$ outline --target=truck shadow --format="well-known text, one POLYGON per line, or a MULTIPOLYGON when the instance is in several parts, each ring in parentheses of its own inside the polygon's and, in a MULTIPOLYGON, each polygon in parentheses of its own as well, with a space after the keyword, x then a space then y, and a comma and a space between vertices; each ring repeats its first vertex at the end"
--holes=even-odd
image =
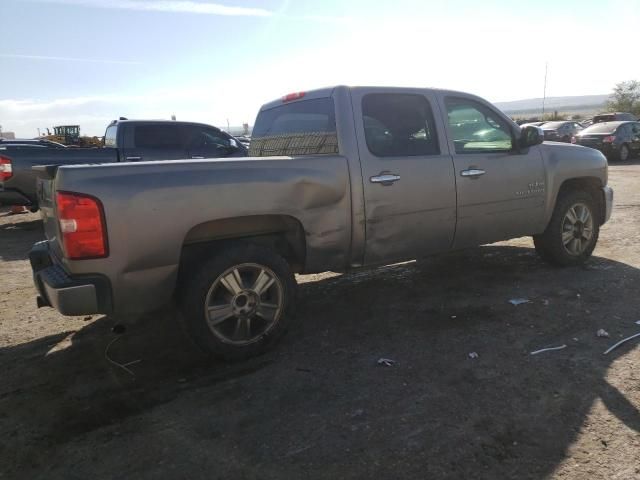
MULTIPOLYGON (((596 257, 585 267, 556 270, 539 261, 530 248, 488 246, 453 255, 328 278, 300 277, 299 320, 277 349, 263 356, 237 365, 211 362, 196 354, 169 310, 142 319, 111 345, 107 355, 122 364, 142 360, 129 366, 135 377, 105 360, 105 349, 115 336, 110 330, 115 320, 101 317, 77 332, 66 332, 0 350, 0 368, 5 372, 0 396, 2 431, 7 442, 0 447, 4 476, 27 478, 47 469, 52 478, 91 473, 93 478, 107 478, 121 458, 135 457, 135 467, 118 464, 122 477, 156 478, 166 472, 161 462, 180 460, 203 467, 190 473, 192 478, 209 478, 206 466, 211 466, 221 478, 251 477, 259 465, 260 478, 296 478, 306 473, 314 478, 547 478, 566 457, 591 411, 597 407, 636 435, 640 432, 640 412, 626 394, 634 388, 607 373, 615 360, 638 353, 634 340, 603 356, 606 347, 640 330, 634 323, 640 302, 634 285, 640 282, 640 270, 621 263, 596 257), (531 356, 530 351, 565 344, 567 348, 531 356), (391 367, 377 365, 381 356, 395 361, 391 367), (597 338, 596 330, 605 328, 611 338, 597 338), (507 301, 517 298, 529 300, 515 307, 507 301), (236 460, 224 460, 231 449, 236 460), (89 454, 99 446, 101 456, 89 454)), ((607 450, 605 437, 599 447, 607 450)))

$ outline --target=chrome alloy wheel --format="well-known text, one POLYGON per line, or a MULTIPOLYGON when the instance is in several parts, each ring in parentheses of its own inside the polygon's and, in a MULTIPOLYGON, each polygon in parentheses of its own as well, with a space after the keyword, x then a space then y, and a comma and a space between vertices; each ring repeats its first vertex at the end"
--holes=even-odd
POLYGON ((208 326, 212 333, 222 341, 229 344, 238 345, 247 345, 257 341, 272 329, 278 322, 282 313, 284 301, 284 289, 282 283, 272 270, 262 265, 251 263, 246 263, 233 266, 216 278, 208 292, 205 301, 205 315, 208 326))
POLYGON ((594 229, 593 216, 588 206, 582 203, 577 203, 569 208, 562 222, 562 241, 565 249, 570 255, 579 256, 583 254, 587 249, 593 236, 594 229))

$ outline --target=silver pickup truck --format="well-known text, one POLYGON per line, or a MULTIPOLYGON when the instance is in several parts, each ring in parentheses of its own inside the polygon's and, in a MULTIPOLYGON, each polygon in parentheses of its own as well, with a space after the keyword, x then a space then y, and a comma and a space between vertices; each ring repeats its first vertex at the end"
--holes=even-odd
POLYGON ((48 240, 35 245, 30 255, 40 306, 53 306, 66 316, 102 313, 126 317, 154 310, 175 300, 190 334, 205 351, 226 358, 244 358, 258 353, 275 343, 292 319, 296 287, 294 273, 344 271, 368 265, 385 264, 527 235, 533 236, 537 253, 554 264, 572 266, 587 260, 596 245, 600 226, 610 218, 613 192, 607 185, 607 160, 596 150, 564 143, 543 143, 543 132, 537 127, 520 128, 484 99, 464 93, 432 89, 341 86, 287 95, 262 107, 255 122, 249 158, 39 167, 38 195, 48 240))

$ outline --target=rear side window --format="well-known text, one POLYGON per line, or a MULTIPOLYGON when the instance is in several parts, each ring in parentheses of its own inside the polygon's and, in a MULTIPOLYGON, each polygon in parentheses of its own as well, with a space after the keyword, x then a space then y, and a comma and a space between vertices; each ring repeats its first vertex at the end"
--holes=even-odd
POLYGON ((181 128, 177 125, 164 125, 160 124, 156 125, 149 125, 135 126, 134 142, 135 148, 179 148, 183 147, 183 143, 181 132, 181 128))
POLYGON ((259 112, 252 134, 249 155, 254 156, 329 154, 338 154, 338 149, 335 120, 334 102, 330 97, 294 102, 259 112))
POLYGON ((435 155, 439 152, 432 111, 428 102, 424 96, 412 94, 394 94, 378 93, 365 95, 362 102, 363 120, 366 141, 369 151, 374 155, 380 157, 413 156, 435 155))
POLYGON ((117 125, 113 125, 108 127, 105 133, 104 141, 104 145, 107 147, 116 147, 117 145, 117 125))
POLYGON ((603 115, 597 115, 593 117, 593 123, 607 122, 616 120, 616 116, 613 114, 607 114, 603 115))

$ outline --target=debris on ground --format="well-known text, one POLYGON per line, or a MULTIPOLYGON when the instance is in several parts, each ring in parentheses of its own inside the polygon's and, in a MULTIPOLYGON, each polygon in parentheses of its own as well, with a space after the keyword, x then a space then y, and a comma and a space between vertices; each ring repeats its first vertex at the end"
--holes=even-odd
POLYGON ((559 350, 566 348, 567 345, 565 344, 562 345, 557 347, 551 347, 545 348, 531 352, 530 351, 530 355, 536 355, 543 352, 559 350))
POLYGON ((27 208, 23 206, 12 206, 10 210, 10 215, 24 214, 29 213, 29 209, 28 211, 27 208))
POLYGON ((475 359, 479 357, 478 353, 476 352, 470 352, 468 355, 469 358, 471 359, 475 359))
POLYGON ((637 333, 618 342, 612 346, 604 352, 605 355, 609 353, 615 349, 619 346, 634 338, 639 337, 640 337, 640 333, 637 333))
POLYGON ((391 359, 385 358, 380 358, 377 360, 377 364, 382 366, 386 366, 388 367, 393 366, 396 362, 396 361, 391 359))
POLYGON ((120 335, 110 341, 105 349, 104 354, 104 358, 111 364, 123 370, 135 378, 135 373, 128 368, 128 367, 141 362, 142 360, 138 359, 138 360, 131 361, 123 364, 116 361, 111 358, 108 353, 110 348, 114 343, 123 337, 120 335))
POLYGON ((515 306, 522 305, 520 304, 530 303, 530 300, 525 298, 512 298, 514 299, 510 299, 508 302, 515 306))
POLYGON ((603 329, 599 329, 596 334, 598 336, 596 337, 600 337, 609 338, 610 337, 609 333, 605 330, 603 329))

